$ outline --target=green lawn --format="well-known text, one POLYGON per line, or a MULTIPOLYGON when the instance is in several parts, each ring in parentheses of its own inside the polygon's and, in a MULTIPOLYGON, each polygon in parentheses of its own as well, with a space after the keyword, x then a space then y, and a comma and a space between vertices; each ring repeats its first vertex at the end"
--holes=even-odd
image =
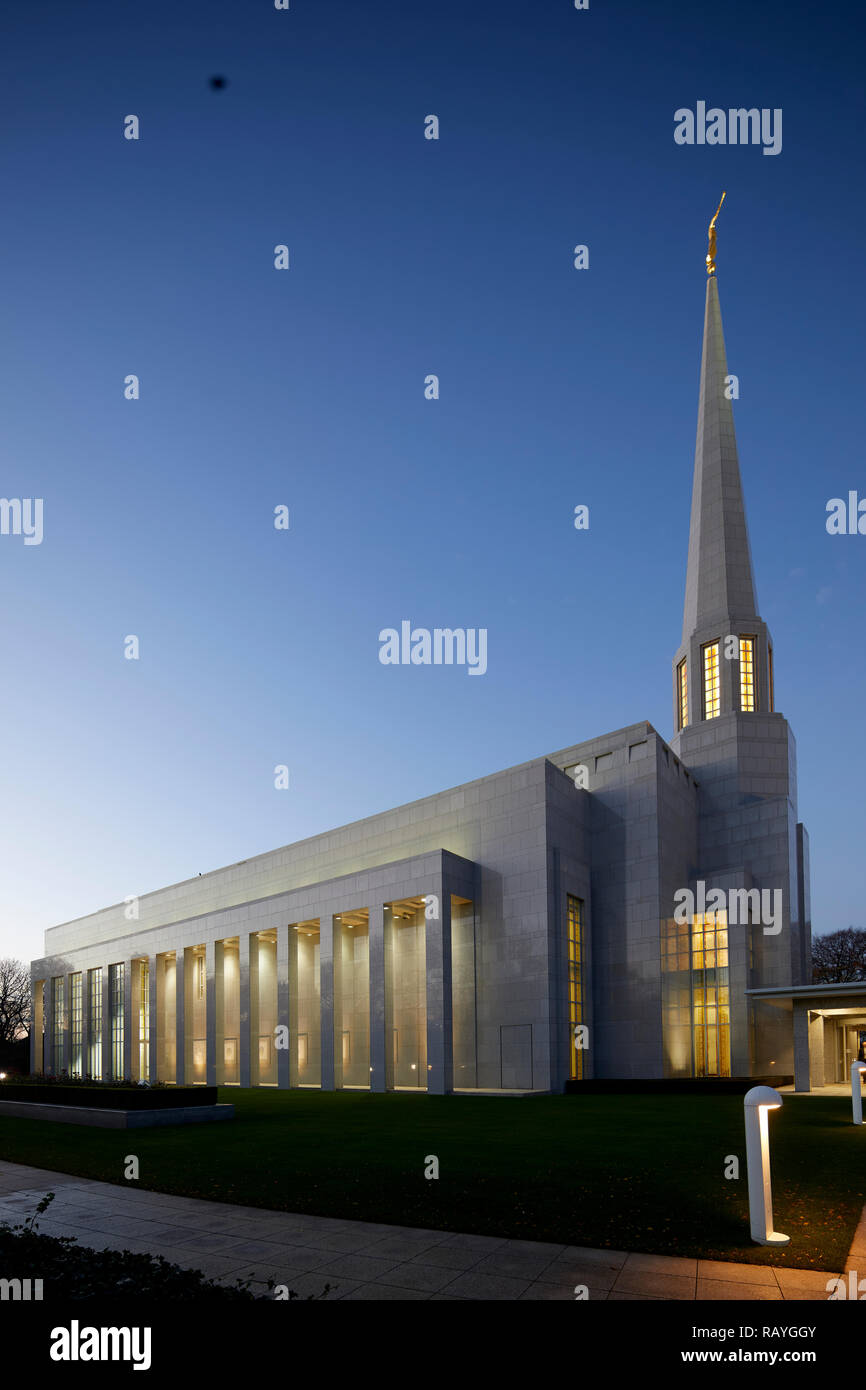
POLYGON ((866 1198, 866 1128, 852 1127, 847 1099, 786 1096, 782 1109, 770 1114, 775 1226, 792 1238, 783 1251, 754 1246, 749 1239, 742 1100, 734 1096, 624 1096, 501 1098, 224 1090, 219 1095, 237 1106, 236 1120, 222 1124, 125 1132, 0 1118, 0 1158, 123 1184, 124 1157, 133 1152, 140 1159, 141 1187, 241 1204, 400 1224, 610 1248, 841 1270, 866 1198), (730 1153, 740 1156, 740 1181, 724 1179, 725 1159, 730 1153), (440 1180, 424 1179, 425 1156, 439 1157, 440 1180))

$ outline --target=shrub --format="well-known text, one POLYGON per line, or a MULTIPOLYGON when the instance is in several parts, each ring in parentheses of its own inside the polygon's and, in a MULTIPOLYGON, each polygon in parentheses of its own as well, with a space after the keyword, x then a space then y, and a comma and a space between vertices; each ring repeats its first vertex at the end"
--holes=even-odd
MULTIPOLYGON (((42 1279, 43 1301, 115 1300, 127 1298, 180 1301, 250 1301, 261 1297, 250 1290, 250 1279, 237 1279, 234 1285, 219 1284, 205 1277, 201 1271, 182 1268, 160 1256, 124 1251, 96 1251, 77 1246, 76 1237, 44 1235, 37 1232, 38 1220, 54 1199, 55 1193, 48 1192, 28 1220, 16 1226, 0 1226, 0 1269, 3 1278, 42 1279)), ((289 1291, 289 1299, 299 1298, 295 1291, 289 1291)))

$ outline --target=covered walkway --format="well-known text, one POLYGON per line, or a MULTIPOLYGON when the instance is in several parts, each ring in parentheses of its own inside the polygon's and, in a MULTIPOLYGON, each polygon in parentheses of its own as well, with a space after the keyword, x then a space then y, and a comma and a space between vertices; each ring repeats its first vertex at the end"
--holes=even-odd
POLYGON ((841 984, 818 984, 752 989, 746 991, 747 998, 781 1009, 791 1016, 794 1058, 794 1091, 828 1094, 850 1094, 850 1067, 858 1056, 861 1038, 866 1039, 866 981, 841 984))

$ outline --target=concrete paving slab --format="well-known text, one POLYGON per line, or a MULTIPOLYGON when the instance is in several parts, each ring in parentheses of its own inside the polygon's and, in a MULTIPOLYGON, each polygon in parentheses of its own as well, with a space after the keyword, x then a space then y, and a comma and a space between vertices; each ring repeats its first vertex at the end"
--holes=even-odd
POLYGON ((777 1285, 746 1285, 741 1282, 699 1278, 697 1282, 696 1301, 714 1300, 719 1301, 731 1300, 741 1301, 746 1297, 751 1301, 782 1301, 782 1293, 777 1285))
MULTIPOLYGON (((587 1286, 590 1300, 817 1301, 828 1299, 827 1283, 836 1275, 819 1271, 602 1249, 281 1212, 148 1191, 0 1161, 0 1223, 19 1224, 29 1218, 48 1190, 57 1194, 37 1228, 47 1235, 70 1234, 90 1248, 150 1253, 228 1283, 249 1278, 263 1292, 269 1277, 292 1288, 302 1298, 321 1297, 326 1283, 332 1286, 327 1299, 466 1301, 573 1301, 575 1285, 587 1286)), ((857 1229, 846 1267, 866 1270, 866 1214, 857 1229)))

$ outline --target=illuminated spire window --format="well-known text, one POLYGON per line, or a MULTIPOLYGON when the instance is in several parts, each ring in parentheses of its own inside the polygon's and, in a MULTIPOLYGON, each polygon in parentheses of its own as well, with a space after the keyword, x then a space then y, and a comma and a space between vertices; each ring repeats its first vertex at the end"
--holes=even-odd
POLYGON ((720 714, 720 682, 719 659, 719 642, 705 645, 702 650, 704 691, 704 719, 710 719, 716 717, 720 714))
POLYGON ((756 707, 755 684, 755 639, 751 637, 740 637, 739 642, 740 674, 740 707, 742 712, 755 712, 756 707))
POLYGON ((688 697, 687 662, 685 658, 677 665, 677 698, 678 728, 683 730, 688 724, 688 697))

